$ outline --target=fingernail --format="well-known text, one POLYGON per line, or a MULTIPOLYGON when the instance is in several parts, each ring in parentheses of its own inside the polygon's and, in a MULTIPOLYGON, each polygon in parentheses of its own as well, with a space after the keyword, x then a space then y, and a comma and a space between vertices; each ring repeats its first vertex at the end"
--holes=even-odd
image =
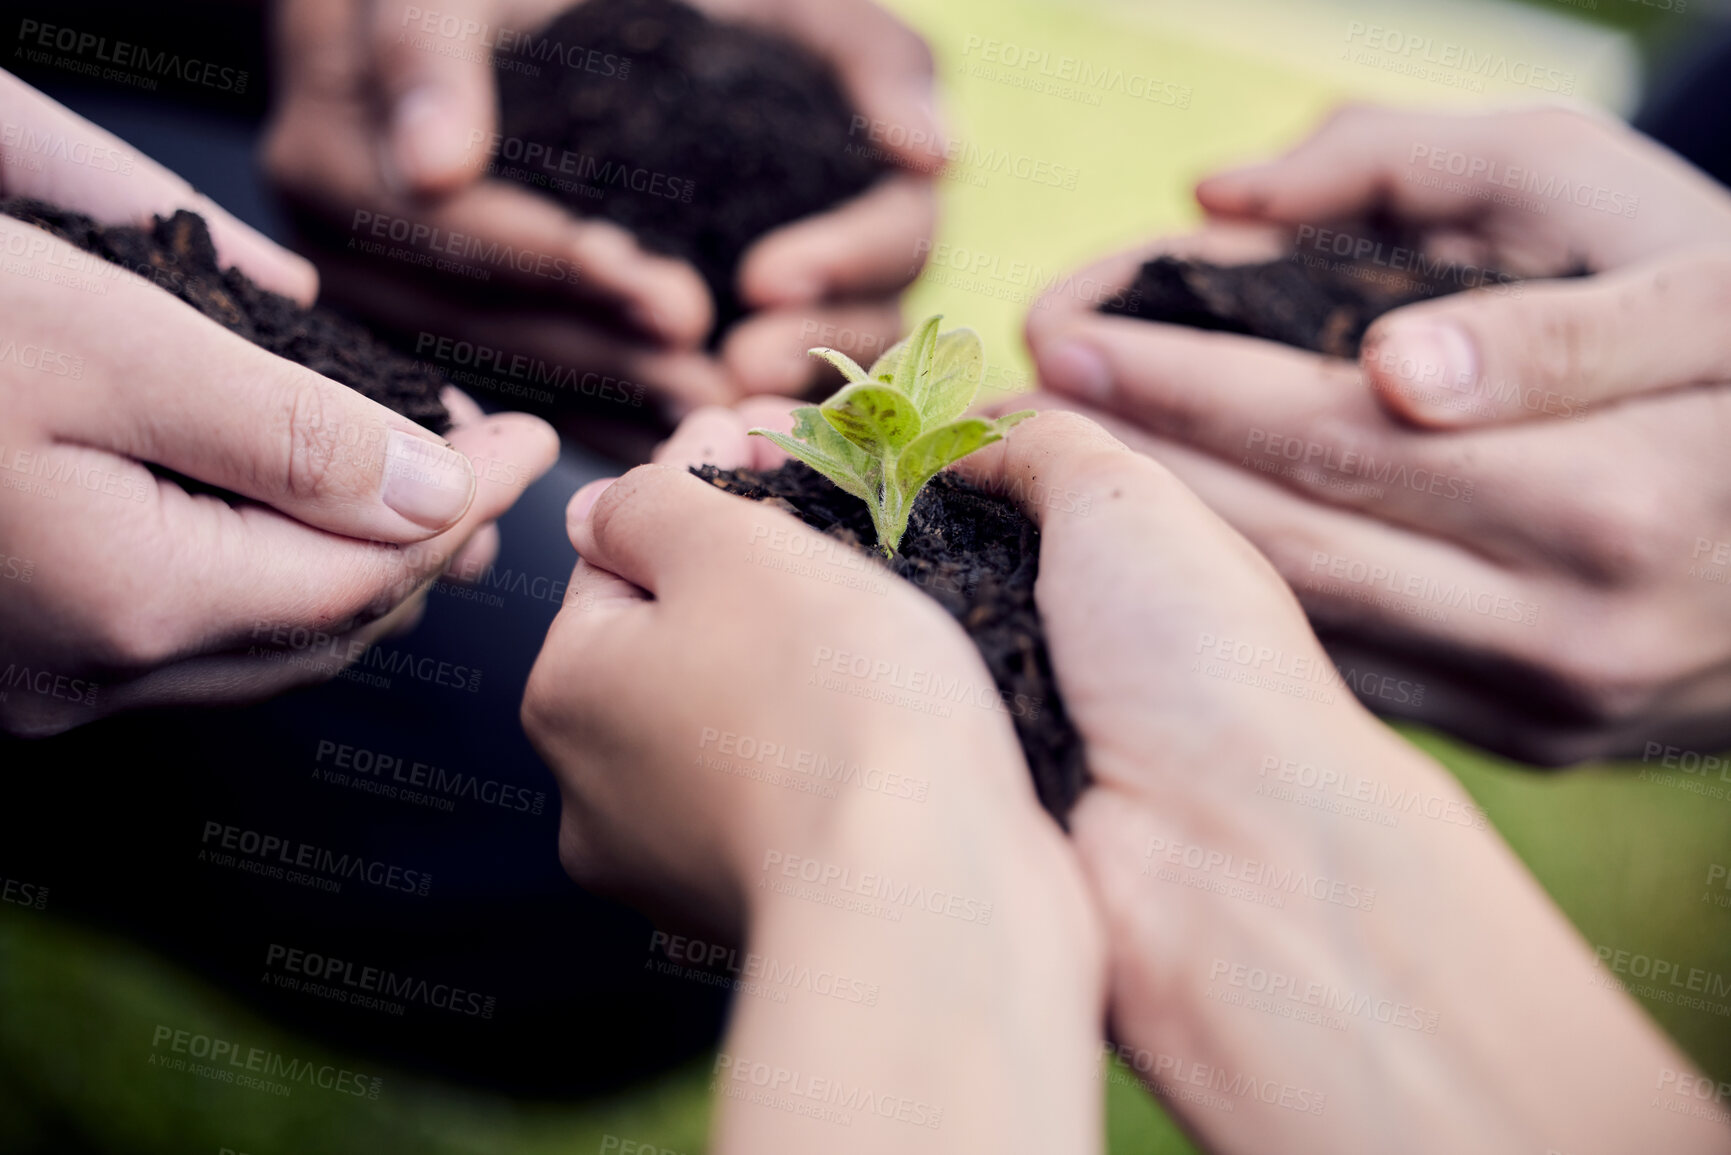
POLYGON ((1452 322, 1415 321, 1389 330, 1370 352, 1377 366, 1385 375, 1391 375, 1403 385, 1419 390, 1440 388, 1459 393, 1471 393, 1477 383, 1479 370, 1477 348, 1464 329, 1452 322))
POLYGON ((568 523, 574 525, 586 520, 598 499, 618 478, 607 478, 591 482, 579 489, 570 502, 567 515, 568 523))
POLYGON ((445 179, 465 163, 467 146, 455 129, 455 121, 443 92, 435 85, 426 85, 408 91, 396 104, 392 125, 393 155, 397 170, 411 185, 445 179))
POLYGON ((400 515, 426 528, 442 529, 453 523, 465 513, 473 499, 476 483, 473 467, 467 457, 441 443, 393 429, 387 435, 385 472, 381 495, 383 502, 400 515))
POLYGON ((1109 401, 1112 393, 1112 380, 1110 370, 1104 357, 1094 347, 1072 338, 1062 338, 1043 348, 1037 357, 1040 378, 1050 388, 1101 406, 1109 401))

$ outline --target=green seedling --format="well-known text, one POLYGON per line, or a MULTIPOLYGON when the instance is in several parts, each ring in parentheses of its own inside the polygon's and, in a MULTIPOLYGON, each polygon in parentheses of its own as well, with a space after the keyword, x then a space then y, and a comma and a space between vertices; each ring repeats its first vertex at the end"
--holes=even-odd
POLYGON ((985 373, 983 346, 978 334, 967 328, 938 332, 941 316, 932 316, 865 370, 845 354, 822 346, 808 351, 842 371, 846 384, 821 405, 796 407, 792 435, 755 427, 750 433, 764 436, 868 505, 881 550, 891 557, 901 542, 917 494, 940 470, 973 452, 1003 438, 1010 428, 1035 413, 1029 409, 995 419, 962 416, 974 399, 985 373))

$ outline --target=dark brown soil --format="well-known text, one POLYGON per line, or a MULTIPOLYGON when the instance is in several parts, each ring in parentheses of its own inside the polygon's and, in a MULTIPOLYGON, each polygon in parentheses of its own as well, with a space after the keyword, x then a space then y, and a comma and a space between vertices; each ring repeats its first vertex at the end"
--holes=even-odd
POLYGON ((1365 331, 1381 315, 1408 304, 1477 287, 1513 284, 1514 278, 1500 272, 1424 261, 1420 244, 1371 227, 1339 233, 1355 240, 1362 235, 1373 249, 1367 258, 1338 257, 1327 247, 1301 243, 1289 257, 1256 264, 1226 266, 1162 256, 1144 264, 1129 291, 1102 307, 1100 311, 1204 329, 1250 335, 1338 357, 1357 358, 1365 331))
POLYGON ((27 198, 0 198, 0 212, 44 229, 79 248, 143 276, 223 326, 265 349, 342 383, 441 434, 451 422, 439 395, 446 382, 435 371, 388 348, 358 325, 322 307, 305 309, 289 298, 260 287, 235 268, 221 269, 204 219, 185 209, 168 218, 156 217, 152 228, 100 225, 91 218, 27 198))
MULTIPOLYGON (((1040 542, 1039 529, 1009 501, 991 494, 949 472, 942 472, 918 495, 899 554, 888 562, 889 568, 930 595, 955 618, 977 645, 996 684, 997 701, 1010 716, 1030 767, 1040 802, 1062 823, 1089 780, 1079 735, 1070 721, 1052 671, 1045 635, 1034 601, 1040 542)), ((692 471, 721 489, 757 500, 778 500, 817 530, 863 550, 872 550, 876 539, 866 505, 801 463, 791 462, 774 471, 722 470, 706 465, 692 471)), ((949 709, 997 708, 993 701, 970 694, 952 701, 949 709)))
POLYGON ((495 53, 501 113, 501 140, 492 171, 555 196, 580 215, 601 216, 630 229, 648 249, 688 260, 699 270, 717 301, 716 336, 742 313, 735 289, 738 260, 751 242, 779 225, 825 210, 864 191, 887 167, 850 129, 853 111, 828 67, 798 45, 756 29, 713 21, 677 0, 587 0, 562 14, 524 46, 495 53))

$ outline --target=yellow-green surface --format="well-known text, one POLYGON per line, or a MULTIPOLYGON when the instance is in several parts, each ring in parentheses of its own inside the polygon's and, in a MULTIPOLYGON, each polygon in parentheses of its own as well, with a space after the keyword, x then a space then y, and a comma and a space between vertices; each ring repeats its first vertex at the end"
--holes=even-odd
MULTIPOLYGON (((1037 288, 1085 259, 1195 219, 1187 191, 1195 178, 1218 164, 1289 143, 1333 104, 1352 96, 1436 103, 1484 100, 1507 92, 1476 95, 1363 67, 1241 51, 1230 38, 1191 36, 1139 10, 1013 0, 897 0, 896 7, 930 38, 946 85, 951 128, 965 150, 947 181, 938 259, 907 305, 910 316, 940 311, 983 332, 991 356, 1011 369, 993 383, 1015 384, 1026 369, 1019 341, 1020 318, 1037 288), (987 39, 1081 61, 1109 78, 1096 103, 1035 92, 964 70, 982 61, 987 39), (1134 98, 1151 81, 1160 95, 1189 107, 1134 98)), ((593 1152, 610 1133, 686 1153, 701 1152, 708 1111, 701 1066, 618 1100, 564 1109, 522 1106, 383 1071, 388 1092, 376 1103, 300 1091, 285 1100, 148 1067, 145 1041, 160 1021, 313 1058, 320 1049, 254 1017, 135 949, 60 925, 44 914, 0 914, 0 1150, 29 1150, 32 1139, 70 1129, 109 1150, 157 1153, 233 1149, 264 1152, 593 1152)), ((1450 766, 1591 942, 1717 973, 1731 973, 1731 912, 1702 901, 1707 865, 1731 858, 1731 799, 1703 797, 1686 786, 1731 786, 1667 772, 1654 781, 1629 765, 1542 775, 1486 758, 1429 734, 1413 739, 1450 766)), ((1108 1085, 1110 1150, 1145 1155, 1190 1149, 1143 1094, 1115 1080, 1108 1085)), ((1711 1073, 1731 1077, 1731 1019, 1648 1000, 1653 1014, 1711 1073)), ((1248 19, 1237 44, 1280 31, 1248 19)), ((1275 0, 1284 21, 1307 5, 1275 0)), ((1341 23, 1336 9, 1317 9, 1327 29, 1341 23)))

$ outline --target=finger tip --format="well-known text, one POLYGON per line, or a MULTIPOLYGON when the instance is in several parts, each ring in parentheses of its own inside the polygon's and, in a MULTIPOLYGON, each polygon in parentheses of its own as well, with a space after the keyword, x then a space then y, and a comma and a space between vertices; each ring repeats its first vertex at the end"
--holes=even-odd
POLYGON ((1057 393, 1074 397, 1090 404, 1102 406, 1110 402, 1113 392, 1112 371, 1105 356, 1095 345, 1072 332, 1065 332, 1041 342, 1035 349, 1036 368, 1041 384, 1057 393))
POLYGON ((566 515, 568 534, 572 543, 581 555, 589 542, 588 526, 596 501, 619 479, 612 477, 594 480, 584 485, 574 493, 567 506, 566 515))

